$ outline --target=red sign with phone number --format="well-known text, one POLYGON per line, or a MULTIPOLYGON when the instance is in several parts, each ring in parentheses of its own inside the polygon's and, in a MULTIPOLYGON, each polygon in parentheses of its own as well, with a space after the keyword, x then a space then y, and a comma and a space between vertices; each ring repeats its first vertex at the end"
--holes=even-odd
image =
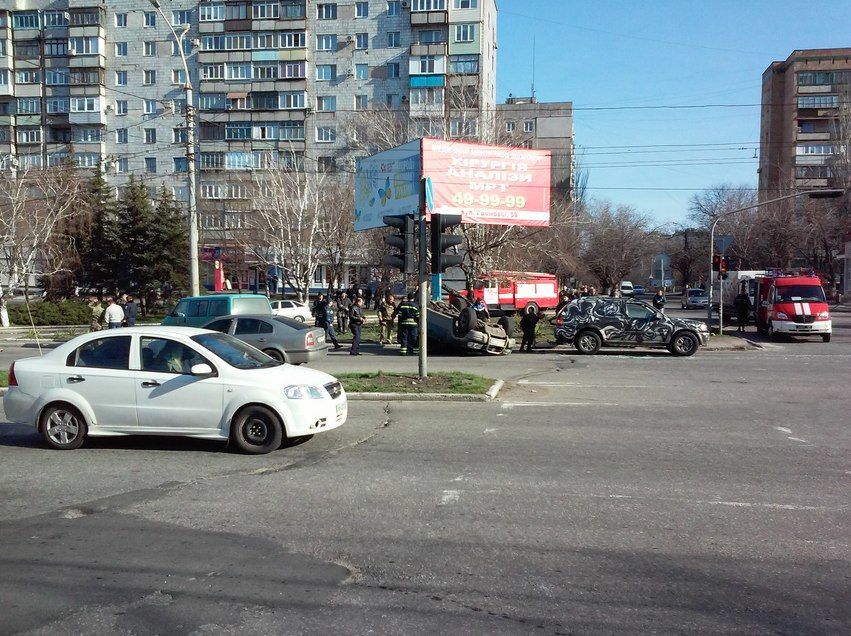
POLYGON ((535 150, 423 138, 422 143, 422 176, 431 178, 433 190, 434 206, 430 213, 461 214, 463 223, 535 226, 549 226, 550 214, 551 156, 548 150, 535 150))

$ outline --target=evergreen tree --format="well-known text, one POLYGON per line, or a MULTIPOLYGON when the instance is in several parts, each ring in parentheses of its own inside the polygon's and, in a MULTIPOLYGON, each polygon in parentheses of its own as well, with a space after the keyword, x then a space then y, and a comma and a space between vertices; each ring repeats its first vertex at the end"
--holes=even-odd
POLYGON ((155 229, 156 219, 145 185, 131 175, 129 183, 119 202, 118 235, 121 247, 118 253, 118 285, 121 292, 132 292, 144 300, 157 286, 158 259, 161 255, 156 248, 157 234, 155 229))
POLYGON ((83 198, 83 205, 86 210, 86 223, 76 230, 74 240, 79 256, 82 282, 101 291, 115 292, 118 284, 118 258, 121 252, 121 244, 119 239, 117 219, 117 208, 114 196, 101 171, 97 170, 90 181, 83 198))
POLYGON ((188 283, 189 250, 188 231, 185 214, 175 200, 170 190, 162 186, 155 211, 156 222, 155 227, 156 238, 153 248, 158 254, 157 262, 158 266, 157 275, 162 284, 168 283, 171 287, 183 287, 188 283))

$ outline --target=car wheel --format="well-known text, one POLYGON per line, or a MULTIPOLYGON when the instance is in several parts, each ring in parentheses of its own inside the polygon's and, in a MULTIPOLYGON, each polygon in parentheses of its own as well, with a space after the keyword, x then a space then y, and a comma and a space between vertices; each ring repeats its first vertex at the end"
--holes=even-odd
POLYGON ((470 306, 460 311, 456 321, 456 329, 458 337, 463 337, 476 325, 478 318, 476 312, 470 306))
POLYGON ((696 336, 689 332, 685 331, 676 334, 670 346, 671 353, 678 356, 691 356, 699 349, 699 342, 696 336))
POLYGON ((450 303, 451 306, 459 311, 463 311, 468 305, 465 300, 457 297, 454 297, 450 303))
POLYGON ((574 344, 575 347, 580 354, 587 355, 592 355, 597 353, 602 345, 602 341, 600 337, 596 332, 590 330, 586 330, 581 332, 575 337, 574 344))
POLYGON ((505 332, 507 337, 512 338, 514 331, 514 321, 511 317, 503 316, 498 319, 497 324, 502 327, 505 332))
POLYGON ((250 454, 264 454, 278 449, 281 445, 283 437, 283 428, 278 418, 269 408, 258 406, 249 406, 240 411, 234 418, 231 425, 232 438, 238 448, 243 452, 250 454))
POLYGON ((297 315, 293 318, 297 321, 303 323, 305 322, 305 318, 304 317, 300 315, 297 315))
POLYGON ((83 443, 87 434, 87 426, 85 420, 77 409, 68 404, 61 403, 48 406, 41 414, 39 429, 47 445, 57 450, 70 450, 79 448, 83 443))
POLYGON ((822 334, 822 341, 826 343, 830 342, 831 338, 831 334, 822 334))
POLYGON ((285 355, 279 351, 275 349, 266 349, 262 351, 275 360, 279 362, 286 362, 285 355))

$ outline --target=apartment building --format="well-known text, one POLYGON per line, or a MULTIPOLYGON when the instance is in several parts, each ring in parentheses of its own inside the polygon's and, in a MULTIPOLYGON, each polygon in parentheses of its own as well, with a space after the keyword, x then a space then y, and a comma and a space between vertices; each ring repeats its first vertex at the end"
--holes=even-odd
POLYGON ((505 103, 496 106, 497 117, 495 123, 498 128, 496 138, 499 142, 530 148, 551 150, 551 182, 555 196, 571 197, 573 193, 575 164, 572 102, 557 102, 541 103, 534 97, 523 97, 509 96, 505 103))
POLYGON ((766 199, 796 188, 818 188, 834 186, 835 175, 834 163, 839 151, 838 139, 843 127, 848 135, 849 89, 851 85, 851 48, 794 50, 785 61, 774 61, 763 74, 762 85, 759 183, 761 198, 766 199))

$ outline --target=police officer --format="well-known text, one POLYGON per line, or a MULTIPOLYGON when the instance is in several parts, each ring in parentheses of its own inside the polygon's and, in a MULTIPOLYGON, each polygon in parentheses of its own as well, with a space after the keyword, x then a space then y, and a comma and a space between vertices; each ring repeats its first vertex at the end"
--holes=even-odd
POLYGON ((400 354, 405 355, 409 353, 413 354, 418 353, 419 348, 418 344, 418 326, 420 313, 420 309, 414 301, 415 296, 415 292, 410 292, 405 300, 399 304, 393 314, 393 321, 398 317, 399 322, 400 346, 400 354))

